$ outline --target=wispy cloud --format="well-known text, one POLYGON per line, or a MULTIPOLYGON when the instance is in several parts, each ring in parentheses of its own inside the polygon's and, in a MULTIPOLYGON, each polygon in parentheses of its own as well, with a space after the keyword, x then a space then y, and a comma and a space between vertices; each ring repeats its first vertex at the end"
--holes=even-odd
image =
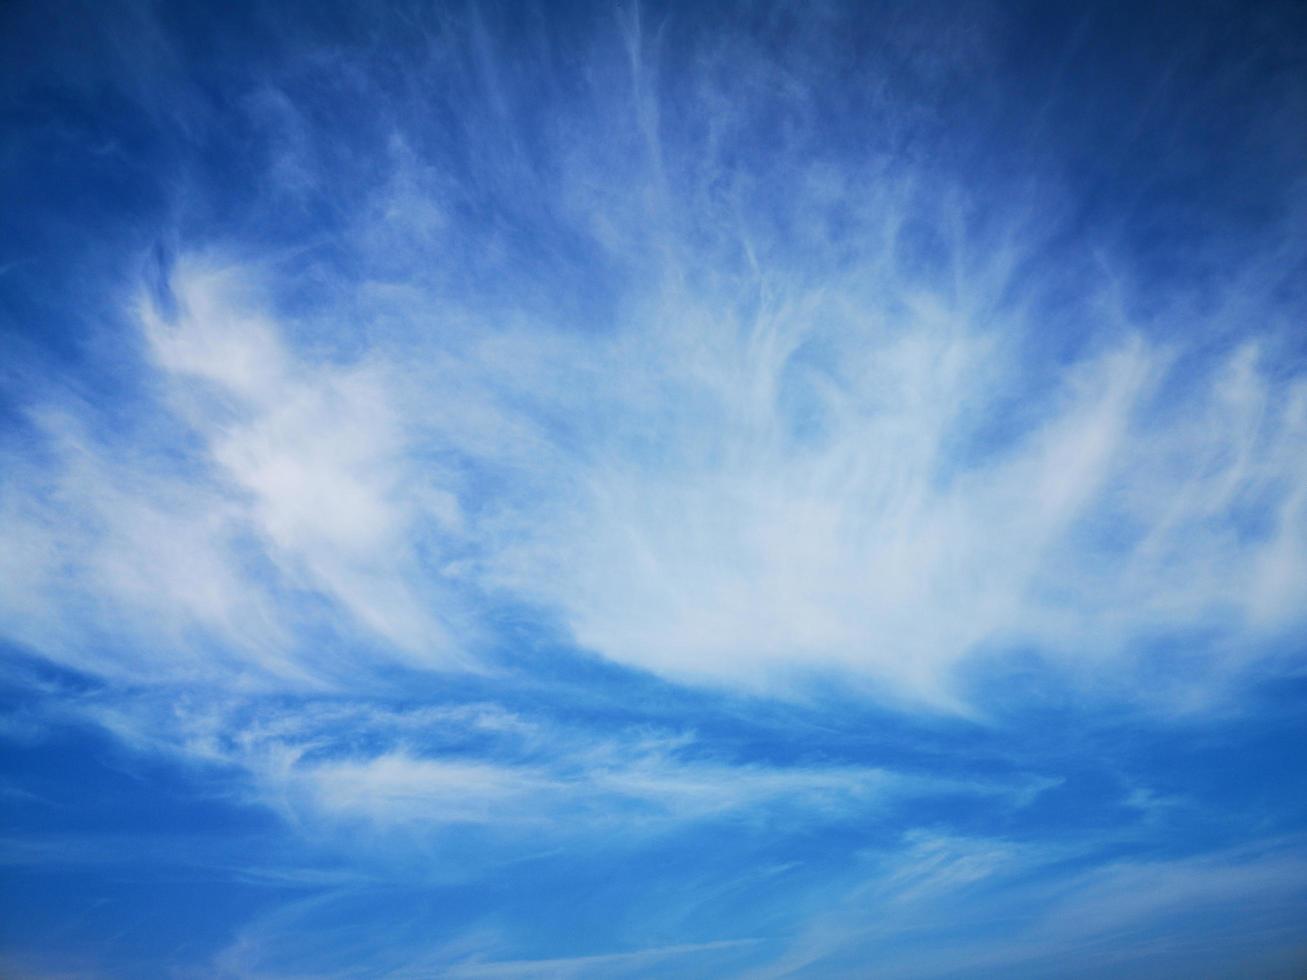
POLYGON ((360 364, 344 368, 308 362, 287 352, 275 325, 246 304, 241 269, 184 268, 169 282, 175 314, 170 322, 155 304, 145 304, 141 318, 155 362, 175 385, 174 396, 206 445, 207 455, 233 496, 247 504, 246 518, 287 580, 321 590, 360 622, 408 654, 436 658, 450 647, 443 628, 420 597, 432 587, 412 541, 415 513, 458 526, 458 501, 438 484, 438 473, 418 470, 407 458, 404 423, 387 395, 385 366, 360 364))
POLYGON ((736 949, 750 944, 750 940, 723 940, 709 943, 673 946, 622 953, 560 959, 488 962, 471 964, 458 964, 445 972, 448 977, 528 977, 545 975, 566 977, 651 975, 651 971, 675 968, 676 961, 685 957, 698 957, 703 954, 736 949))
POLYGON ((438 836, 454 827, 479 828, 496 834, 529 832, 537 843, 567 841, 602 833, 617 847, 712 820, 788 827, 817 820, 835 823, 892 811, 915 799, 971 797, 1023 807, 1056 781, 1027 773, 963 776, 844 763, 779 763, 726 755, 692 731, 641 726, 600 729, 523 716, 490 704, 401 709, 376 702, 163 697, 87 699, 72 705, 51 705, 56 718, 93 721, 136 750, 239 774, 244 797, 297 823, 314 822, 326 831, 368 831, 385 840, 396 835, 438 836))
POLYGON ((1291 963, 1301 959, 1300 934, 1290 910, 1302 906, 1302 841, 1268 841, 1232 851, 1171 860, 1115 859, 1084 867, 1083 843, 1034 847, 1001 840, 949 839, 916 834, 896 853, 866 854, 865 880, 815 916, 807 929, 758 976, 835 975, 855 964, 905 977, 943 977, 998 970, 1009 976, 1039 976, 1054 968, 1073 976, 1100 976, 1111 970, 1146 977, 1161 963, 1185 964, 1216 976, 1235 976, 1248 963, 1248 942, 1256 943, 1273 975, 1291 975, 1291 963), (942 930, 965 938, 943 945, 935 939, 942 930))
MULTIPOLYGON (((491 595, 556 614, 583 645, 615 660, 680 678, 775 692, 811 674, 848 670, 885 696, 957 705, 956 667, 979 653, 1024 643, 1064 661, 1138 655, 1176 624, 1214 636, 1199 652, 1253 661, 1301 621, 1306 524, 1300 488, 1307 413, 1304 381, 1274 375, 1252 340, 1191 378, 1178 373, 1181 354, 1136 337, 1033 382, 1009 340, 972 310, 838 280, 764 299, 669 289, 606 335, 580 337, 549 321, 522 328, 453 329, 436 344, 391 341, 343 363, 293 350, 276 321, 252 303, 247 271, 187 263, 171 277, 172 318, 148 303, 140 316, 167 405, 198 439, 194 480, 151 480, 161 447, 141 447, 142 462, 109 460, 109 447, 46 424, 49 467, 31 481, 70 488, 53 502, 20 496, 7 508, 23 566, 50 567, 65 553, 96 592, 120 595, 131 616, 163 598, 170 614, 291 657, 284 630, 307 615, 331 624, 332 608, 411 661, 441 668, 475 651, 474 607, 491 595), (1013 392, 1046 390, 1010 418, 1013 392), (272 583, 251 574, 257 559, 271 562, 272 583), (305 589, 328 602, 306 613, 305 589)), ((63 580, 13 575, 15 610, 46 622, 63 603, 63 580)), ((1006 332, 1031 329, 999 307, 1006 332)))

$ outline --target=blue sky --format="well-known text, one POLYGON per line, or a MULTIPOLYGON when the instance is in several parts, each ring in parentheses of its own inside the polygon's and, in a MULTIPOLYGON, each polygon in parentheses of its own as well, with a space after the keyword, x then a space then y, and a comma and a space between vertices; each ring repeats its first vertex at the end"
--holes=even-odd
POLYGON ((1307 185, 1307 10, 1294 3, 559 4, 14 3, 0 12, 0 351, 0 974, 22 977, 1298 977, 1307 961, 1307 185))

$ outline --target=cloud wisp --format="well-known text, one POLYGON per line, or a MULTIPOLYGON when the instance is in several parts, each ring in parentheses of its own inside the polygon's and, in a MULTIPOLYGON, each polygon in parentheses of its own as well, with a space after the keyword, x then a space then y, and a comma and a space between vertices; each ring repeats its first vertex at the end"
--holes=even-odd
MULTIPOLYGON (((888 698, 957 706, 956 669, 978 654, 1024 645, 1071 664, 1128 661, 1178 624, 1218 661, 1258 659, 1301 622, 1307 536, 1302 495, 1307 389, 1300 377, 1278 377, 1254 338, 1192 376, 1183 351, 1132 332, 1102 352, 1053 368, 1020 363, 1012 341, 1033 329, 1029 318, 999 307, 999 324, 930 295, 894 295, 892 277, 851 274, 768 300, 668 288, 609 331, 585 336, 550 322, 440 331, 439 340, 392 339, 343 364, 293 350, 276 322, 253 303, 247 270, 185 262, 168 282, 172 318, 145 302, 138 317, 164 408, 187 435, 192 479, 156 475, 165 447, 136 446, 125 461, 49 410, 42 427, 47 464, 29 485, 68 487, 51 500, 20 496, 7 507, 23 568, 55 566, 65 554, 93 598, 113 593, 140 622, 162 595, 169 613, 308 672, 286 635, 307 614, 335 628, 347 621, 397 656, 440 669, 476 652, 475 605, 491 600, 530 605, 555 618, 588 650, 672 678, 777 693, 806 676, 848 671, 888 698), (1047 389, 1014 414, 1013 392, 1047 389), (165 551, 188 539, 183 573, 165 551)), ((23 575, 11 604, 34 621, 86 619, 54 615, 68 593, 53 576, 23 575)), ((1011 288, 1002 278, 985 288, 999 296, 1011 288)), ((760 274, 734 285, 761 290, 760 274)))

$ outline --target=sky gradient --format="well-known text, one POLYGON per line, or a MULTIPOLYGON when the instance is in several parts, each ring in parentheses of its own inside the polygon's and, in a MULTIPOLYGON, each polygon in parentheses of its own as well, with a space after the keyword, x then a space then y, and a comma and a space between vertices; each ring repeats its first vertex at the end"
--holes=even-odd
POLYGON ((1301 977, 1307 966, 1307 7, 1294 3, 228 3, 16 3, 0 12, 0 976, 25 977, 1301 977))

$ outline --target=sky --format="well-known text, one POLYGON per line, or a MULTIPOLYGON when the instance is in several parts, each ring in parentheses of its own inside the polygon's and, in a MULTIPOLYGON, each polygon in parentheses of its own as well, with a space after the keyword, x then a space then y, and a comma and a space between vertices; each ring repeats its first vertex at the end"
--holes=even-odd
POLYGON ((1294 978, 1307 972, 1307 11, 1297 2, 512 3, 13 1, 0 19, 0 976, 53 977, 1294 978))

